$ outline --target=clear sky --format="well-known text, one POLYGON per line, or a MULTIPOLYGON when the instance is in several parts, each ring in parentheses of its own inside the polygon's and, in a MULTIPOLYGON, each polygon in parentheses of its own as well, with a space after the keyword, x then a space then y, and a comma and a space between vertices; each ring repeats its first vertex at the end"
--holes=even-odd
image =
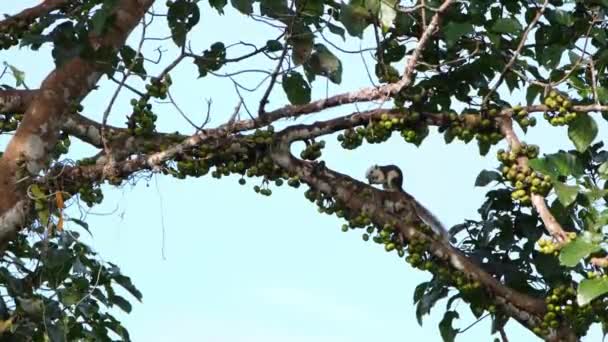
MULTIPOLYGON (((254 179, 240 187, 236 177, 177 180, 169 177, 157 176, 117 189, 104 187, 105 202, 90 212, 87 218, 94 237, 84 236, 106 261, 117 263, 143 293, 143 304, 134 303, 134 309, 129 316, 114 310, 129 329, 133 341, 263 341, 268 342, 333 341, 441 341, 437 325, 442 317, 445 301, 439 302, 420 328, 416 321, 412 297, 414 286, 430 278, 430 274, 414 270, 393 253, 386 253, 381 246, 362 240, 359 232, 340 232, 341 220, 317 213, 316 207, 303 197, 304 188, 274 188, 272 197, 261 196, 253 192, 254 179)), ((395 163, 405 172, 405 189, 426 205, 449 227, 467 218, 478 219, 477 211, 487 190, 473 187, 479 170, 497 167, 494 148, 486 158, 479 157, 475 143, 444 145, 442 136, 433 131, 419 149, 400 140, 397 133, 387 144, 365 145, 354 151, 342 150, 334 138, 328 139, 323 158, 329 167, 360 179, 370 164, 395 163)), ((211 125, 225 123, 238 102, 230 79, 209 77, 197 79, 196 67, 189 63, 173 72, 172 95, 194 122, 201 123, 207 110, 206 99, 212 98, 211 125)), ((223 18, 204 3, 201 22, 190 38, 194 51, 199 52, 218 40, 228 45, 242 40, 260 46, 277 33, 263 24, 250 20, 227 6, 223 18)), ((341 54, 344 70, 342 85, 336 86, 319 77, 313 84, 313 99, 369 85, 360 54, 341 54)), ((34 89, 53 67, 48 46, 35 53, 27 50, 4 52, 0 58, 25 71, 27 84, 34 89)), ((527 142, 539 144, 542 152, 551 153, 560 148, 571 149, 563 128, 548 128, 542 123, 523 139, 527 142)), ((115 87, 104 81, 101 88, 86 98, 84 114, 99 120, 115 87)), ((192 129, 169 104, 159 110, 158 128, 191 133, 192 129)), ((461 341, 491 341, 488 318, 457 338, 461 341)), ((125 91, 112 110, 110 123, 123 126, 132 95, 125 91)), ((536 341, 535 337, 513 321, 506 326, 511 341, 536 341)), ((249 63, 223 68, 220 73, 245 69, 271 70, 271 64, 254 60, 249 63)), ((356 110, 351 106, 303 118, 300 122, 308 123, 356 110)), ((461 318, 455 325, 462 328, 475 321, 466 303, 459 303, 461 318)), ((14 13, 22 8, 40 2, 29 0, 2 4, 3 13, 14 13)), ((258 72, 236 76, 243 85, 253 86, 264 76, 258 72)), ((263 88, 258 92, 244 94, 248 107, 255 113, 263 88)), ((286 102, 279 85, 271 98, 270 109, 279 107, 286 102)), ((346 48, 353 50, 372 45, 373 41, 367 37, 364 42, 349 38, 346 48)), ((76 143, 71 158, 89 155, 92 150, 76 143)), ((159 20, 151 31, 151 36, 167 36, 163 21, 159 20)), ((145 45, 146 56, 154 59, 159 42, 151 41, 145 45)), ((600 341, 601 335, 597 326, 584 341, 600 341)), ((163 63, 167 64, 176 53, 169 43, 170 50, 163 52, 163 63)), ((229 58, 251 50, 236 48, 229 50, 229 58)), ((338 36, 326 35, 332 41, 343 44, 338 36)), ((163 64, 147 69, 155 74, 163 64)), ((134 45, 139 37, 136 31, 130 41, 134 45)), ((602 120, 599 137, 607 131, 602 120)), ((373 104, 363 104, 358 109, 372 108, 373 104)))

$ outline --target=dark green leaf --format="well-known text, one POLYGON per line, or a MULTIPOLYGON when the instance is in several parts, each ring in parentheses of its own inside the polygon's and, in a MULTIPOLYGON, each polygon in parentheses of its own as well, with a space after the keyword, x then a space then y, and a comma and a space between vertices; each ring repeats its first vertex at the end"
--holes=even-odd
POLYGON ((529 85, 527 89, 526 96, 527 104, 529 105, 533 104, 535 100, 542 91, 542 87, 532 84, 534 85, 529 85))
POLYGON ((197 3, 192 0, 177 0, 173 2, 168 2, 167 22, 170 29, 172 38, 176 45, 182 47, 185 43, 187 33, 200 21, 200 12, 197 3))
POLYGON ((116 275, 112 277, 114 281, 126 290, 137 299, 140 301, 142 300, 142 294, 133 284, 130 278, 126 276, 122 275, 116 275))
POLYGON ((568 131, 568 135, 570 139, 574 144, 576 148, 579 152, 584 152, 593 141, 596 137, 598 133, 598 129, 597 125, 595 121, 590 115, 586 114, 578 114, 576 119, 569 125, 568 131))
POLYGON ((306 16, 318 17, 323 15, 323 0, 296 0, 296 5, 299 10, 299 12, 306 16))
POLYGON ((251 0, 229 0, 231 1, 231 5, 240 12, 246 15, 250 15, 253 11, 252 2, 251 0))
POLYGON ((453 320, 459 318, 459 314, 455 311, 446 311, 443 318, 439 324, 440 333, 442 337, 444 342, 453 342, 455 338, 459 331, 459 329, 453 329, 452 324, 453 320))
POLYGON ((593 27, 591 31, 591 36, 597 40, 600 44, 605 46, 607 42, 607 36, 605 30, 598 27, 593 27))
POLYGON ((491 142, 478 140, 478 142, 477 140, 480 155, 483 156, 487 155, 491 147, 491 144, 489 143, 491 142))
POLYGON ((269 52, 275 52, 280 51, 283 49, 283 45, 279 41, 275 40, 268 40, 266 44, 266 47, 269 52))
POLYGON ((65 331, 66 325, 62 324, 45 324, 45 330, 49 341, 52 342, 67 342, 66 338, 65 337, 67 336, 67 332, 65 331))
POLYGON ((569 267, 573 267, 577 265, 582 259, 587 257, 590 254, 601 250, 601 247, 597 244, 587 240, 581 237, 577 237, 577 238, 566 245, 561 251, 559 257, 560 263, 565 266, 569 267))
POLYGON ((109 298, 109 302, 116 305, 120 308, 127 313, 131 313, 132 308, 131 304, 124 298, 118 295, 114 295, 109 298))
POLYGON ((564 51, 564 47, 559 45, 551 45, 544 48, 539 54, 538 58, 542 65, 549 69, 555 69, 561 61, 561 57, 564 51))
POLYGON ((421 299, 418 303, 416 309, 416 317, 419 325, 422 325, 422 317, 427 314, 429 314, 431 309, 438 300, 447 296, 448 290, 444 287, 440 286, 438 287, 434 287, 429 291, 424 294, 421 299))
POLYGON ((608 279, 604 278, 597 278, 593 279, 584 279, 580 282, 578 290, 577 299, 578 305, 582 306, 588 304, 594 299, 608 292, 608 279))
POLYGON ((147 75, 147 73, 144 67, 144 59, 141 53, 138 55, 134 49, 127 45, 125 45, 120 49, 119 53, 121 57, 126 68, 132 71, 145 80, 147 75))
POLYGON ((310 87, 301 74, 293 71, 291 71, 283 75, 282 80, 282 85, 290 103, 296 105, 309 103, 311 99, 311 91, 310 87))
POLYGON ((453 46, 462 36, 473 32, 474 28, 472 24, 468 22, 461 23, 455 22, 449 22, 445 27, 444 31, 443 31, 446 37, 446 42, 448 47, 453 46))
POLYGON ((521 25, 517 19, 511 18, 498 18, 495 22, 491 29, 493 32, 502 33, 516 34, 522 29, 521 25))
POLYGON ((402 12, 398 12, 396 17, 395 20, 395 27, 397 32, 401 35, 411 32, 412 27, 414 24, 414 20, 411 15, 402 12))
POLYGON ((209 0, 209 3, 211 7, 215 8, 218 12, 220 14, 224 14, 224 10, 223 9, 227 4, 227 0, 209 0))
POLYGON ((416 304, 422 297, 424 293, 428 287, 430 283, 431 282, 423 282, 419 284, 418 284, 415 289, 413 293, 413 303, 416 304))
POLYGON ((199 77, 203 77, 207 75, 208 71, 217 71, 224 65, 226 56, 226 50, 224 44, 221 42, 213 43, 209 49, 204 51, 202 56, 195 58, 194 62, 197 66, 199 71, 199 77))
POLYGON ((344 41, 345 39, 345 29, 343 28, 328 22, 326 22, 328 29, 329 27, 330 32, 336 35, 339 35, 344 41))
POLYGON ((495 171, 483 170, 478 174, 478 175, 475 181, 475 186, 477 186, 482 187, 487 185, 493 181, 500 181, 502 178, 501 174, 495 171))
POLYGON ((573 25, 574 23, 574 19, 572 16, 571 11, 567 11, 558 9, 556 10, 549 10, 547 11, 547 15, 550 21, 554 21, 560 24, 568 27, 573 25))
POLYGON ((533 259, 535 265, 538 271, 547 282, 551 283, 555 282, 559 282, 562 278, 565 268, 560 265, 559 260, 552 255, 545 254, 538 252, 536 252, 533 259))
MULTIPOLYGON (((271 18, 280 19, 293 14, 288 8, 286 0, 260 0, 260 14, 271 17, 271 18)), ((297 33, 298 31, 294 29, 293 33, 297 33)))

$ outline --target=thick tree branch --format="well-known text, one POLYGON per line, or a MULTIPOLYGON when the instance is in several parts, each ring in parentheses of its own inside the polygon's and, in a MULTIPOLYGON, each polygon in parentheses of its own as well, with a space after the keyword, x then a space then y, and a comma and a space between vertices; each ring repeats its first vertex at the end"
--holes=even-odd
POLYGON ((0 113, 23 113, 34 98, 39 92, 36 90, 0 90, 0 113))
MULTIPOLYGON (((101 76, 101 66, 93 61, 75 57, 50 73, 42 83, 40 90, 26 110, 22 121, 8 145, 0 161, 0 191, 3 195, 0 199, 0 241, 7 241, 25 220, 25 204, 26 198, 23 189, 19 189, 17 183, 17 175, 37 175, 49 162, 49 155, 57 140, 64 112, 70 103, 78 102, 91 91, 101 76)), ((123 45, 129 34, 152 4, 154 0, 122 0, 116 6, 114 13, 116 18, 105 35, 91 38, 94 48, 106 47, 117 48, 123 45)))

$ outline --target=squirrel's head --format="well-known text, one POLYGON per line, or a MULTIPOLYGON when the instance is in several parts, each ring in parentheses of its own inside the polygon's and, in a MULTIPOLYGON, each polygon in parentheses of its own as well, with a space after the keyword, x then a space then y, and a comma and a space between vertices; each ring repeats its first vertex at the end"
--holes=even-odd
POLYGON ((368 181, 369 184, 384 184, 386 180, 386 176, 383 172, 378 165, 373 165, 368 169, 366 173, 366 177, 368 181))

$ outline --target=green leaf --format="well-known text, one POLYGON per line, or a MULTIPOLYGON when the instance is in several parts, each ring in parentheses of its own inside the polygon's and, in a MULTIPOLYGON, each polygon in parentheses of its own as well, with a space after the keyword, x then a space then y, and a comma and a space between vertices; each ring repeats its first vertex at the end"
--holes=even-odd
POLYGON ((73 305, 77 303, 82 299, 85 294, 86 293, 82 293, 78 287, 72 286, 65 289, 62 289, 58 291, 59 296, 60 300, 65 306, 69 306, 73 305))
POLYGON ((478 174, 478 175, 475 181, 475 186, 477 186, 482 187, 487 185, 493 181, 500 181, 502 178, 501 174, 495 171, 483 170, 478 174))
POLYGON ((323 0, 296 0, 296 6, 299 10, 300 13, 304 16, 315 17, 319 17, 323 15, 323 0))
POLYGON ((550 21, 554 21, 562 25, 569 27, 573 25, 574 24, 574 20, 571 14, 573 12, 557 9, 559 10, 552 10, 547 12, 550 21))
POLYGON ((227 0, 209 0, 209 3, 211 7, 216 9, 217 10, 219 14, 224 14, 224 10, 223 9, 227 4, 227 0))
POLYGON ((123 59, 123 63, 125 64, 126 68, 132 71, 144 80, 146 79, 147 73, 144 67, 144 57, 142 53, 138 54, 134 49, 127 45, 126 45, 121 48, 119 53, 121 58, 123 59))
POLYGON ((66 329, 66 325, 62 323, 57 323, 59 324, 45 324, 45 340, 53 342, 62 342, 67 341, 66 339, 67 333, 66 329))
POLYGON ((200 12, 198 6, 195 2, 188 0, 177 0, 173 2, 168 2, 167 22, 170 29, 172 38, 176 45, 182 47, 185 43, 187 33, 200 21, 200 12))
POLYGON ((448 290, 442 286, 434 287, 429 291, 424 294, 421 299, 418 303, 416 309, 416 317, 419 325, 422 325, 422 317, 427 314, 429 314, 431 309, 438 300, 447 296, 448 290))
POLYGON ((403 35, 409 33, 407 32, 411 32, 412 27, 415 23, 415 21, 411 15, 402 12, 398 12, 396 16, 395 23, 395 27, 396 31, 399 35, 403 35))
POLYGON ((253 12, 252 1, 250 0, 231 0, 231 5, 236 9, 243 14, 248 15, 252 13, 253 12))
POLYGON ((25 86, 25 72, 24 72, 12 65, 7 63, 8 62, 3 62, 4 66, 9 68, 12 74, 15 79, 15 85, 16 87, 25 86))
POLYGON ((283 45, 279 41, 275 40, 268 40, 266 43, 266 47, 269 52, 275 52, 280 51, 283 49, 283 45))
POLYGON ((290 103, 296 105, 309 103, 311 99, 311 91, 310 87, 301 74, 294 71, 290 71, 290 72, 283 75, 282 80, 282 85, 290 103))
POLYGON ((558 176, 573 176, 578 178, 584 175, 584 167, 582 162, 575 154, 564 152, 560 152, 548 155, 544 158, 536 158, 529 161, 529 166, 533 168, 534 170, 550 176, 554 178, 558 176))
POLYGON ((542 65, 549 69, 555 69, 558 65, 561 60, 561 57, 564 51, 564 47, 560 45, 551 45, 544 48, 539 54, 538 59, 542 65))
POLYGON ((608 161, 606 161, 599 166, 598 171, 599 174, 602 179, 608 179, 608 161))
POLYGON ((569 243, 564 247, 562 249, 559 256, 560 263, 565 266, 569 267, 573 267, 577 265, 582 259, 587 257, 590 254, 601 250, 601 247, 596 243, 594 243, 582 237, 578 237, 569 243))
POLYGON ((589 200, 590 202, 594 202, 607 195, 608 195, 608 191, 604 189, 601 189, 595 186, 591 186, 589 190, 583 193, 589 200))
POLYGON ((559 175, 565 176, 569 176, 571 175, 578 178, 584 175, 584 167, 582 161, 575 155, 571 153, 563 152, 559 152, 547 156, 547 160, 553 167, 559 175))
POLYGON ((593 27, 591 31, 591 36, 597 40, 600 44, 605 46, 607 43, 607 36, 605 30, 599 27, 593 27))
POLYGON ((109 301, 113 304, 117 305, 120 308, 127 313, 131 313, 132 308, 131 304, 124 298, 118 295, 114 295, 110 297, 109 296, 109 301))
POLYGON ((459 331, 459 329, 453 329, 452 324, 453 320, 459 318, 459 314, 455 311, 446 311, 442 320, 440 321, 439 326, 440 333, 442 337, 444 342, 453 342, 455 338, 459 331))
POLYGON ((594 299, 608 292, 608 279, 604 278, 596 278, 594 279, 584 279, 580 282, 578 290, 577 299, 578 306, 582 306, 589 303, 594 299))
POLYGON ((84 229, 92 236, 92 234, 89 228, 89 227, 88 223, 79 219, 71 218, 66 221, 70 221, 75 223, 80 226, 84 229))
MULTIPOLYGON (((264 16, 269 16, 269 17, 281 20, 288 16, 292 16, 294 13, 288 8, 286 0, 260 0, 260 14, 264 16)), ((295 29, 292 33, 298 33, 295 29)))
POLYGON ((142 294, 133 284, 130 277, 125 276, 120 274, 113 276, 113 280, 122 287, 126 290, 139 301, 141 302, 142 298, 142 294))
POLYGON ((557 177, 559 175, 558 174, 554 167, 549 161, 547 158, 536 158, 528 161, 528 164, 532 169, 545 175, 548 175, 553 177, 557 177))
POLYGON ((348 33, 352 36, 362 38, 362 34, 365 29, 370 23, 368 19, 368 13, 367 9, 361 6, 353 5, 342 4, 340 12, 340 20, 346 29, 348 33))
POLYGON ((202 56, 195 58, 194 62, 198 67, 199 73, 199 77, 203 77, 207 75, 208 71, 216 71, 220 69, 225 63, 226 51, 224 44, 221 42, 217 42, 212 44, 209 49, 204 51, 202 56))
POLYGON ((431 282, 423 282, 419 284, 418 284, 415 289, 413 293, 413 303, 416 304, 422 297, 428 287, 429 287, 430 283, 431 282))
POLYGON ((315 50, 308 61, 306 66, 310 72, 311 72, 315 75, 319 75, 327 77, 335 84, 340 84, 342 75, 342 65, 341 61, 322 44, 315 44, 314 48, 315 50))
POLYGON ((463 23, 453 22, 449 22, 445 27, 444 31, 443 31, 446 37, 446 42, 448 47, 452 47, 461 37, 474 31, 474 28, 472 24, 468 22, 463 23))
POLYGON ((529 105, 533 104, 535 100, 542 91, 542 87, 533 84, 533 85, 528 86, 526 93, 526 98, 528 106, 529 105))
POLYGON ((515 34, 521 31, 522 27, 518 20, 513 18, 498 18, 495 22, 491 29, 493 32, 515 34))
POLYGON ((578 186, 572 186, 565 184, 561 182, 555 181, 554 186, 556 193, 561 204, 566 207, 573 203, 576 198, 578 194, 578 186))
POLYGON ((597 87, 598 100, 599 100, 601 104, 607 104, 608 102, 608 88, 604 87, 597 87))
POLYGON ((329 27, 330 32, 336 35, 339 35, 345 42, 345 29, 339 26, 333 24, 329 22, 326 22, 328 29, 329 27))
POLYGON ((46 198, 46 196, 45 194, 37 184, 33 184, 29 189, 34 198, 38 200, 38 199, 42 199, 46 198))
POLYGON ((576 148, 579 152, 584 152, 593 141, 596 137, 598 133, 598 129, 597 125, 595 121, 592 117, 587 114, 582 113, 577 115, 577 117, 569 126, 568 131, 568 135, 570 139, 574 144, 576 148))

